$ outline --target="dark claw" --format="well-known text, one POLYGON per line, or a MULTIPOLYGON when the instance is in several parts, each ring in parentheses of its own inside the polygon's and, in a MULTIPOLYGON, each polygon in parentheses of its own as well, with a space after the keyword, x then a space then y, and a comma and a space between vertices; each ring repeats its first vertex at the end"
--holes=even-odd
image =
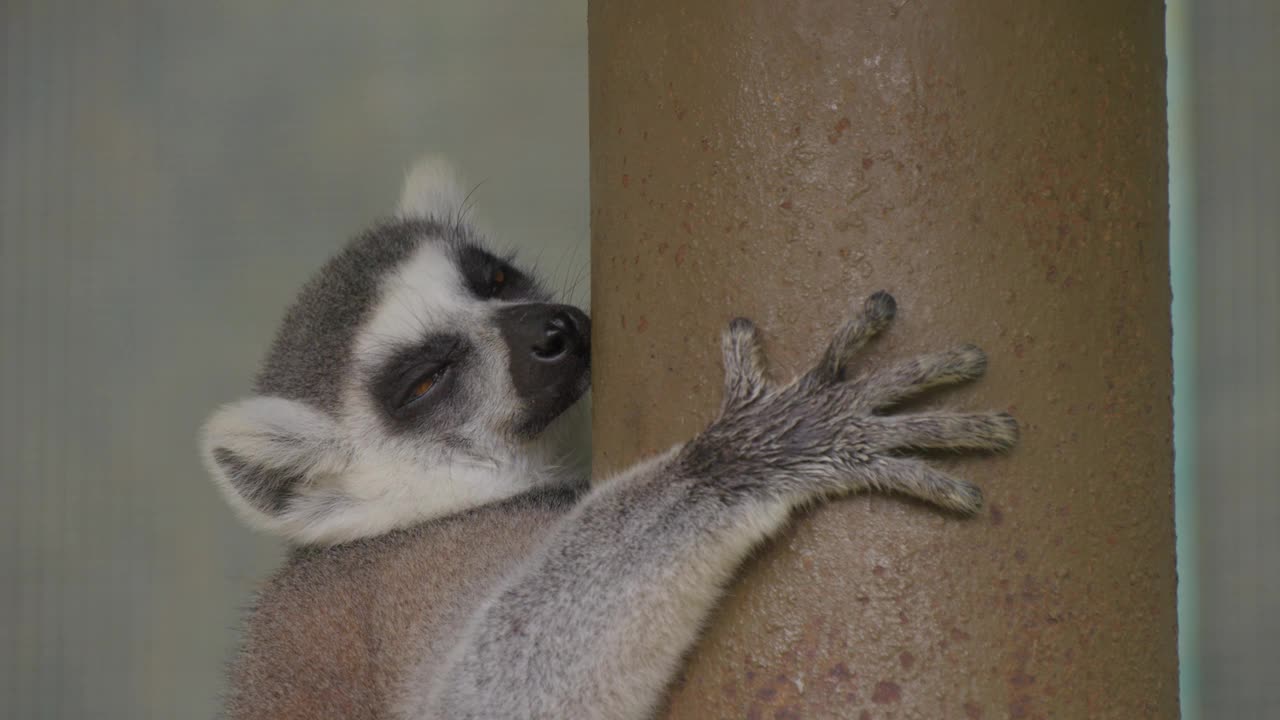
POLYGON ((896 300, 887 291, 881 290, 869 295, 864 304, 864 308, 869 320, 873 320, 873 324, 882 325, 888 322, 895 316, 897 307, 896 300))

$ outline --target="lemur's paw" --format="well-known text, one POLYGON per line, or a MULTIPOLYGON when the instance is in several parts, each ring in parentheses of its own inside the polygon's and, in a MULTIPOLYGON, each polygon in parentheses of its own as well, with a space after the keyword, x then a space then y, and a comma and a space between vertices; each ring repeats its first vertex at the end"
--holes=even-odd
POLYGON ((982 490, 974 484, 965 480, 952 477, 934 469, 930 466, 920 463, 925 468, 936 476, 930 479, 931 483, 929 500, 944 508, 962 515, 973 515, 982 507, 984 499, 982 490))
POLYGON ((974 380, 984 373, 988 359, 978 346, 965 345, 904 360, 850 378, 850 365, 857 351, 890 324, 897 307, 891 295, 879 291, 867 298, 860 310, 836 332, 813 369, 782 387, 768 381, 765 357, 756 327, 743 318, 731 322, 723 337, 726 395, 719 426, 728 434, 751 438, 768 454, 767 464, 779 469, 778 477, 794 478, 795 484, 811 483, 813 492, 826 493, 871 488, 900 492, 968 515, 982 505, 982 491, 971 483, 951 477, 911 455, 920 451, 998 451, 1010 448, 1018 439, 1018 423, 1007 413, 964 413, 935 411, 907 414, 890 413, 894 406, 929 389, 974 380))
POLYGON ((769 384, 766 363, 759 333, 755 325, 748 319, 740 317, 731 320, 722 335, 722 351, 725 370, 725 401, 744 401, 754 397, 763 392, 769 384))

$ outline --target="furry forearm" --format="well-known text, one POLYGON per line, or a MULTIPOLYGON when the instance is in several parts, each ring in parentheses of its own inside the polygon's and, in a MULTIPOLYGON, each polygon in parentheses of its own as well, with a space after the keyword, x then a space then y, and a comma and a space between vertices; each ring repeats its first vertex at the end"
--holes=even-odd
POLYGON ((630 470, 592 493, 569 515, 548 540, 474 615, 415 717, 456 718, 635 718, 650 715, 724 585, 750 549, 780 529, 794 505, 853 491, 876 489, 895 491, 969 514, 982 504, 978 487, 940 472, 909 454, 923 450, 1002 450, 1017 440, 1017 423, 1005 413, 891 413, 892 406, 931 387, 973 379, 985 369, 986 357, 974 346, 962 346, 874 370, 849 381, 848 362, 856 350, 890 321, 896 305, 885 292, 869 296, 862 312, 838 331, 815 368, 783 386, 768 380, 758 334, 747 320, 732 321, 722 341, 726 369, 725 400, 718 418, 691 442, 630 470))
POLYGON ((435 684, 434 691, 417 717, 462 718, 513 717, 637 718, 650 715, 724 586, 751 548, 785 523, 788 508, 776 501, 725 503, 725 497, 707 490, 708 478, 693 476, 674 450, 607 483, 585 499, 534 557, 480 609, 435 684))

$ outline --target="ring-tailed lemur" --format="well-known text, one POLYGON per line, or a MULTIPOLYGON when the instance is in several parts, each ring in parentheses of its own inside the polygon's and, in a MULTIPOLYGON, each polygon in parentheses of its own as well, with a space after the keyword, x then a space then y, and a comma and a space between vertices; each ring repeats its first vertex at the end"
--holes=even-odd
POLYGON ((220 409, 205 427, 203 454, 218 485, 248 520, 297 544, 286 564, 265 587, 248 619, 244 646, 233 668, 228 713, 235 718, 633 718, 651 715, 719 594, 749 550, 777 532, 795 507, 865 488, 896 491, 966 514, 979 508, 981 491, 910 456, 917 449, 1002 450, 1016 442, 1017 424, 1007 413, 892 413, 894 405, 929 388, 974 379, 986 368, 982 351, 968 345, 855 374, 850 369, 853 353, 891 321, 896 303, 883 291, 870 296, 809 372, 786 384, 769 381, 758 333, 748 320, 734 320, 724 334, 725 396, 718 417, 698 436, 589 490, 583 478, 558 473, 545 438, 548 425, 579 399, 590 385, 590 319, 578 309, 554 303, 532 277, 489 251, 460 214, 462 198, 441 164, 427 163, 410 175, 397 219, 367 231, 321 269, 289 310, 250 398, 220 409))

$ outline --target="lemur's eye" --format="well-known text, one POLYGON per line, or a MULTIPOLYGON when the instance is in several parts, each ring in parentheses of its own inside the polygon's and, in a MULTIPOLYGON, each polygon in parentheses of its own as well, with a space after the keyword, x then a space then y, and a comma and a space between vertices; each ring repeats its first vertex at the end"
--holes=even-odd
POLYGON ((422 376, 415 380, 399 403, 400 407, 404 407, 426 396, 440 381, 448 368, 445 366, 434 370, 427 374, 422 376))
POLYGON ((421 381, 412 389, 411 394, 414 398, 422 397, 424 395, 433 387, 436 381, 435 376, 428 378, 421 381))
POLYGON ((400 346, 376 368, 371 368, 368 391, 392 418, 402 419, 419 417, 450 397, 454 391, 456 381, 465 376, 465 359, 470 348, 461 336, 445 333, 425 335, 418 344, 400 346))
POLYGON ((495 269, 491 276, 489 289, 488 293, 489 297, 495 297, 501 292, 505 285, 507 279, 506 274, 502 267, 495 269))

